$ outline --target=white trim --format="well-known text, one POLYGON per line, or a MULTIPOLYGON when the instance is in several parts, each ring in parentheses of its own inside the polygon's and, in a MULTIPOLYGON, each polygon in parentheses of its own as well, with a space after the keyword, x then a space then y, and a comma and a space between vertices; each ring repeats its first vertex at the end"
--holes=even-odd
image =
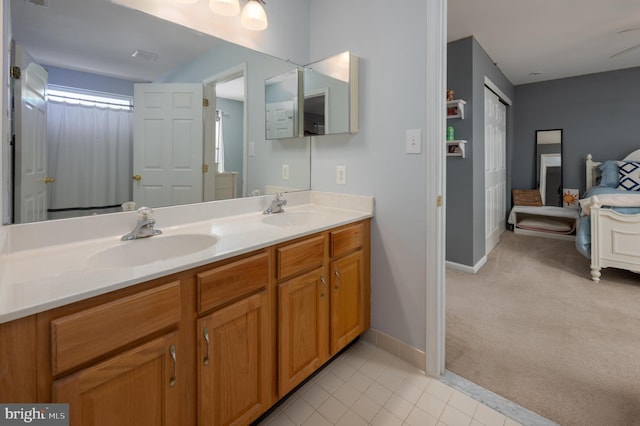
POLYGON ((512 102, 510 98, 499 89, 497 85, 495 85, 486 75, 484 78, 484 85, 496 94, 500 99, 503 102, 507 105, 511 106, 512 102))
POLYGON ((426 289, 425 312, 426 330, 425 370, 428 375, 439 378, 445 370, 445 255, 445 228, 446 144, 441 142, 445 140, 446 118, 446 103, 444 93, 446 93, 447 45, 446 35, 447 17, 447 0, 435 0, 426 2, 426 69, 426 123, 425 136, 426 188, 426 258, 425 265, 426 289), (439 196, 443 205, 437 205, 439 196))
POLYGON ((472 274, 476 274, 487 262, 487 257, 485 254, 474 266, 470 266, 449 261, 445 261, 446 268, 472 274))

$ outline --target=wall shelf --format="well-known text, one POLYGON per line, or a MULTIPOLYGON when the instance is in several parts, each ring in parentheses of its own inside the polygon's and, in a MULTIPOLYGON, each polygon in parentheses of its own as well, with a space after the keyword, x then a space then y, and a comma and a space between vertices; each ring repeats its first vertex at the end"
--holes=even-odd
POLYGON ((465 140, 454 140, 450 141, 446 141, 447 149, 447 157, 460 157, 465 158, 465 144, 468 142, 465 140))
POLYGON ((464 106, 467 102, 463 100, 459 99, 458 100, 446 101, 447 111, 447 119, 453 119, 455 118, 464 119, 464 106))

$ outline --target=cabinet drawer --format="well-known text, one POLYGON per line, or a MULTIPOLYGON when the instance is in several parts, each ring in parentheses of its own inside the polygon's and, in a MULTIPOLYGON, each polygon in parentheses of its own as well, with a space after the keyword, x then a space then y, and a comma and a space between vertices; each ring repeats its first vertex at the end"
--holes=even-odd
POLYGON ((180 319, 180 282, 176 281, 165 285, 56 319, 51 322, 52 356, 52 373, 55 375, 108 353, 162 329, 169 327, 178 323, 180 319))
POLYGON ((277 275, 278 279, 286 278, 305 271, 322 265, 324 261, 325 245, 325 238, 322 234, 318 236, 309 238, 299 242, 277 248, 277 275))
POLYGON ((330 235, 331 257, 340 256, 362 246, 364 241, 364 223, 360 223, 355 225, 335 231, 331 231, 330 235))
POLYGON ((203 312, 260 289, 268 286, 269 274, 269 254, 264 252, 245 259, 214 268, 205 272, 197 274, 198 296, 198 312, 203 312))

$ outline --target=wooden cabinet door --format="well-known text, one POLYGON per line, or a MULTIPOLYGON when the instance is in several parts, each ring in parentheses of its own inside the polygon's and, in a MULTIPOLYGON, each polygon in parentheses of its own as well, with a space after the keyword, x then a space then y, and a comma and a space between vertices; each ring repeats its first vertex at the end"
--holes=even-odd
POLYGON ((198 320, 199 347, 198 352, 198 395, 199 425, 245 425, 254 420, 269 407, 273 371, 274 355, 271 336, 269 300, 268 291, 263 291, 232 304, 198 320))
POLYGON ((280 284, 278 288, 278 305, 279 309, 278 322, 279 332, 278 336, 279 346, 279 377, 278 384, 279 396, 283 397, 324 363, 328 358, 329 335, 328 322, 329 297, 324 268, 319 268, 313 271, 280 284))
POLYGON ((131 349, 101 363, 91 366, 53 382, 53 402, 70 403, 70 426, 110 426, 114 425, 131 426, 171 426, 180 424, 179 411, 180 392, 183 388, 178 381, 188 379, 176 377, 177 364, 180 354, 177 344, 177 333, 172 333, 131 349))
POLYGON ((363 332, 366 328, 365 298, 366 292, 364 274, 364 257, 362 251, 357 251, 351 254, 331 262, 331 350, 332 356, 363 332))

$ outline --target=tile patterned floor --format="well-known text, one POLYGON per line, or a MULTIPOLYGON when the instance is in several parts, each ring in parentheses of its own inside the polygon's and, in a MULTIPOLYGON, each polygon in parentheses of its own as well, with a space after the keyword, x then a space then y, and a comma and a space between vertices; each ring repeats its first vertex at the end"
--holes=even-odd
POLYGON ((325 426, 329 425, 348 426, 373 425, 396 426, 410 425, 431 426, 519 426, 517 422, 439 381, 428 377, 411 365, 368 343, 359 341, 336 359, 292 395, 262 421, 259 425, 280 426, 300 425, 307 426, 325 426))

